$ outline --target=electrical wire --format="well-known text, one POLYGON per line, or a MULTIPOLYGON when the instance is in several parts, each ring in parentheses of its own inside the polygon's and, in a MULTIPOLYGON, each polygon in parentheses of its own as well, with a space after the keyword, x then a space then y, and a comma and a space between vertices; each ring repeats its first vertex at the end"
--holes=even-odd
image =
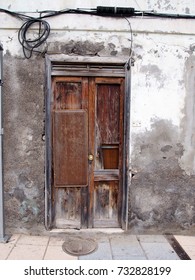
POLYGON ((40 19, 29 19, 23 24, 19 30, 18 35, 18 39, 20 43, 22 46, 24 55, 26 58, 30 58, 31 57, 33 52, 42 53, 44 52, 36 50, 34 50, 40 47, 46 41, 49 36, 50 32, 50 26, 47 21, 40 19), (29 30, 36 24, 40 25, 39 26, 38 32, 38 36, 36 38, 32 39, 29 37, 29 30))
POLYGON ((153 17, 160 18, 177 19, 195 19, 195 15, 183 14, 171 14, 163 13, 159 13, 152 11, 148 12, 144 11, 140 12, 142 11, 135 11, 134 17, 135 16, 136 18, 136 16, 153 17))
POLYGON ((49 36, 50 32, 50 26, 48 22, 43 19, 47 18, 60 15, 69 13, 74 14, 84 14, 95 15, 96 13, 91 11, 87 11, 80 9, 66 9, 58 11, 47 11, 49 10, 39 12, 40 16, 36 18, 20 13, 18 13, 3 9, 0 9, 0 13, 5 13, 9 15, 24 21, 18 32, 18 40, 19 42, 22 46, 24 56, 28 59, 31 58, 32 54, 34 52, 42 54, 46 53, 46 50, 42 51, 38 50, 40 46, 44 44, 49 36), (32 38, 32 31, 31 33, 32 28, 37 24, 39 25, 38 30, 38 34, 35 39, 30 38, 30 34, 32 38))
POLYGON ((132 54, 132 38, 133 40, 131 25, 130 21, 126 18, 131 17, 151 17, 158 18, 181 19, 195 19, 195 15, 179 14, 171 14, 157 13, 153 11, 139 11, 132 8, 108 7, 98 6, 97 8, 89 9, 66 9, 57 11, 53 11, 47 10, 39 12, 40 16, 38 17, 32 17, 25 14, 14 12, 4 9, 0 9, 0 13, 5 13, 18 19, 24 21, 24 22, 19 30, 18 35, 18 39, 23 49, 24 55, 26 58, 30 58, 33 52, 41 53, 45 53, 47 51, 40 51, 39 48, 42 44, 46 43, 47 38, 49 37, 50 31, 50 27, 49 23, 44 19, 64 14, 80 14, 100 16, 107 17, 120 17, 125 18, 128 22, 130 28, 131 38, 131 46, 130 50, 129 61, 130 61, 132 54), (33 34, 30 32, 35 24, 39 24, 38 32, 38 36, 34 39, 32 39, 28 36, 33 34))
POLYGON ((125 17, 123 18, 128 22, 130 30, 130 36, 131 36, 129 40, 130 40, 130 47, 129 54, 129 58, 127 62, 127 70, 131 69, 130 68, 130 64, 132 56, 132 52, 133 42, 133 34, 131 24, 129 20, 125 17))
POLYGON ((5 13, 9 15, 17 18, 21 20, 24 20, 33 19, 33 17, 20 13, 14 12, 4 9, 0 8, 0 13, 5 13))

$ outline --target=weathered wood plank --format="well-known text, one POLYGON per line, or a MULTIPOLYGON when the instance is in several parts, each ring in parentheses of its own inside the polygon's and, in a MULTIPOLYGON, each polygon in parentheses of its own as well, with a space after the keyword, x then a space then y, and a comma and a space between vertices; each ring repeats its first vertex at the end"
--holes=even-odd
POLYGON ((66 82, 58 81, 60 82, 56 82, 54 93, 55 108, 53 109, 57 110, 74 109, 81 109, 82 107, 82 85, 81 83, 73 82, 66 82))
POLYGON ((80 188, 59 188, 61 189, 56 188, 55 191, 55 226, 58 228, 81 228, 81 192, 80 188))
POLYGON ((108 181, 119 180, 119 170, 110 170, 106 169, 108 170, 103 170, 95 171, 94 174, 94 181, 108 181))
POLYGON ((81 227, 84 228, 88 228, 88 204, 89 200, 88 187, 83 187, 85 188, 81 188, 81 227))
POLYGON ((106 77, 97 77, 95 78, 96 84, 119 84, 120 86, 121 82, 122 84, 123 78, 115 78, 117 77, 113 78, 109 77, 110 78, 106 77))
MULTIPOLYGON (((120 92, 120 119, 119 132, 120 136, 119 141, 119 188, 118 199, 119 203, 118 210, 118 215, 120 218, 121 224, 122 222, 122 209, 124 205, 124 203, 128 203, 123 200, 124 191, 123 189, 124 181, 124 171, 123 166, 125 155, 127 151, 125 151, 124 142, 125 137, 126 138, 125 133, 126 135, 126 130, 124 126, 124 106, 125 86, 125 80, 123 79, 121 79, 120 92)), ((129 186, 125 187, 128 188, 128 187, 129 186)))
POLYGON ((111 144, 118 143, 119 141, 119 123, 120 117, 119 119, 120 109, 120 98, 119 100, 120 94, 120 87, 119 85, 97 84, 96 108, 97 130, 99 130, 101 144, 111 144))
MULTIPOLYGON (((89 149, 88 154, 90 154, 94 156, 95 148, 95 83, 94 79, 89 79, 89 103, 88 107, 89 121, 89 149)), ((89 192, 88 215, 89 213, 88 222, 88 226, 89 228, 93 227, 94 199, 94 160, 89 162, 89 192)))
POLYGON ((109 222, 116 225, 117 223, 119 227, 118 216, 118 181, 113 181, 109 182, 105 181, 107 182, 95 182, 94 195, 94 223, 98 221, 107 221, 109 226, 109 222))

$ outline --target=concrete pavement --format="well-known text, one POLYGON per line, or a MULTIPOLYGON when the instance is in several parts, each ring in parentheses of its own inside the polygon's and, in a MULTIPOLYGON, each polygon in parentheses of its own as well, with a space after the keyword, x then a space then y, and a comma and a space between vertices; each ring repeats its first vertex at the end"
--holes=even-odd
MULTIPOLYGON (((7 243, 0 243, 0 260, 180 260, 179 254, 177 252, 164 235, 132 235, 124 232, 116 233, 98 233, 89 230, 83 233, 79 232, 73 235, 85 238, 91 237, 98 242, 98 249, 93 253, 83 256, 76 257, 66 253, 62 250, 62 245, 68 235, 71 236, 72 232, 68 233, 52 234, 48 236, 41 236, 18 234, 13 234, 7 243)), ((193 260, 195 260, 195 236, 179 236, 175 235, 174 238, 189 257, 193 260)))

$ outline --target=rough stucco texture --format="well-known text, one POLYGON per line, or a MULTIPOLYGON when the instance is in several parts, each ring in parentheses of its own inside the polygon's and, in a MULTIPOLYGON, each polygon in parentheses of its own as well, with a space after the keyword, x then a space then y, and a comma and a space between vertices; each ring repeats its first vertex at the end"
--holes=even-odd
MULTIPOLYGON (((195 72, 194 63, 195 61, 193 45, 188 49, 182 50, 166 46, 166 53, 161 52, 159 56, 163 64, 161 65, 153 58, 153 63, 146 63, 146 58, 152 49, 147 51, 142 58, 137 57, 135 64, 136 70, 132 79, 136 80, 136 73, 138 76, 135 87, 132 81, 132 103, 131 110, 133 110, 132 119, 136 113, 137 120, 141 120, 140 127, 131 127, 131 168, 133 175, 130 187, 129 200, 129 229, 139 232, 151 231, 170 232, 184 232, 193 233, 195 226, 195 153, 195 120, 194 122, 195 111, 194 107, 195 101, 195 72), (138 85, 142 84, 142 92, 138 85), (144 123, 148 124, 144 128, 142 127, 144 123), (138 65, 139 59, 141 60, 140 65, 138 65), (165 65, 164 72, 162 70, 165 65)), ((153 48, 153 52, 157 53, 157 49, 153 48)), ((141 47, 137 48, 137 55, 141 47)))
POLYGON ((19 230, 20 228, 31 229, 38 224, 41 225, 44 223, 44 144, 42 140, 44 113, 44 92, 43 88, 44 78, 44 59, 26 60, 22 58, 13 57, 7 53, 4 57, 4 148, 4 157, 5 197, 5 205, 6 225, 7 229, 12 228, 19 230))
POLYGON ((188 176, 179 164, 180 160, 185 153, 183 145, 179 142, 178 129, 169 120, 154 120, 151 131, 139 134, 133 136, 135 144, 132 155, 132 167, 136 172, 133 177, 130 192, 129 227, 134 231, 143 232, 148 230, 169 232, 187 230, 193 229, 195 222, 195 211, 194 207, 195 203, 195 175, 188 176))

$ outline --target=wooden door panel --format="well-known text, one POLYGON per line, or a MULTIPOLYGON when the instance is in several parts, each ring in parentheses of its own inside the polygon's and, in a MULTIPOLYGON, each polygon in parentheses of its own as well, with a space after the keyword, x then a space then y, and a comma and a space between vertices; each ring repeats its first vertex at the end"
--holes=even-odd
POLYGON ((96 122, 95 129, 95 133, 96 137, 95 142, 95 170, 112 169, 119 169, 119 155, 121 147, 122 140, 121 133, 123 133, 121 113, 123 103, 121 99, 122 93, 122 86, 121 88, 122 80, 120 79, 103 79, 97 78, 95 87, 96 102, 95 106, 96 110, 95 115, 96 122))
POLYGON ((124 79, 120 78, 68 77, 55 77, 53 80, 52 114, 53 118, 53 130, 52 134, 53 144, 53 178, 54 222, 56 227, 67 228, 106 227, 120 227, 120 221, 121 194, 122 176, 123 138, 123 101, 124 79), (91 155, 92 160, 88 160, 88 155, 91 155))
POLYGON ((119 195, 118 197, 119 189, 118 191, 119 186, 118 181, 104 181, 100 182, 95 182, 94 193, 94 227, 117 227, 119 226, 118 217, 118 201, 119 195))
POLYGON ((53 143, 52 141, 53 149, 53 207, 54 225, 58 228, 87 228, 88 208, 88 81, 86 78, 76 77, 54 77, 52 85, 53 96, 52 99, 52 111, 53 129, 52 133, 53 143))
POLYGON ((56 85, 56 90, 55 94, 56 102, 56 109, 81 109, 82 96, 81 95, 81 83, 62 82, 57 82, 56 85))
POLYGON ((53 139, 54 146, 54 181, 55 187, 76 186, 88 186, 88 127, 87 114, 85 110, 68 110, 64 111, 54 111, 54 141, 53 139))
POLYGON ((58 188, 60 189, 55 189, 55 226, 58 228, 81 228, 81 217, 80 219, 81 213, 81 188, 58 188))
POLYGON ((120 85, 104 84, 98 84, 97 86, 96 101, 96 106, 97 110, 96 115, 97 124, 96 129, 96 136, 99 137, 99 142, 107 144, 112 143, 118 143, 119 141, 119 126, 120 120, 119 116, 120 110, 120 85))
POLYGON ((66 110, 73 109, 71 110, 78 109, 82 109, 82 100, 83 86, 82 79, 78 78, 73 78, 69 79, 65 78, 55 78, 54 83, 53 93, 54 103, 53 110, 66 110))
POLYGON ((107 78, 96 78, 92 84, 94 97, 95 108, 94 112, 95 116, 94 125, 95 129, 94 146, 95 161, 94 168, 94 181, 93 194, 94 216, 93 227, 120 227, 120 221, 121 197, 122 175, 123 133, 123 99, 124 81, 123 79, 107 78))

